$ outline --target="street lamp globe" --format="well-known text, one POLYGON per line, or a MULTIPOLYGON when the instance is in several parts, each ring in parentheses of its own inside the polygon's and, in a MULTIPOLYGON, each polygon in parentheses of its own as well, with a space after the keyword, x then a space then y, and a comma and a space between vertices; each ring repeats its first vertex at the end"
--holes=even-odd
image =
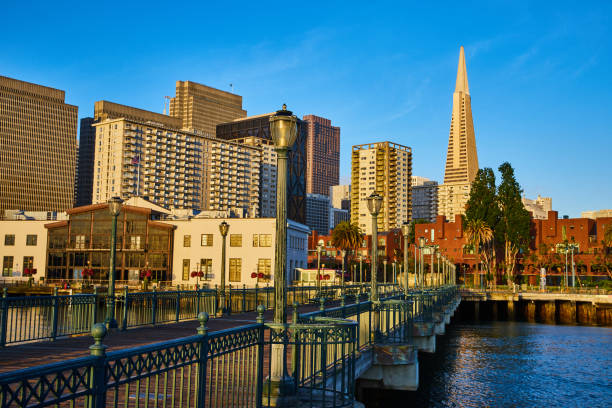
POLYGON ((119 197, 116 196, 109 199, 108 204, 109 211, 112 216, 117 216, 120 212, 122 206, 123 200, 119 197))
POLYGON ((324 240, 322 239, 320 239, 317 244, 317 245, 319 248, 323 248, 324 246, 324 240))
POLYGON ((297 135, 297 117, 287 110, 285 104, 283 104, 282 109, 278 111, 269 119, 271 136, 275 146, 279 148, 290 148, 295 142, 297 135))
POLYGON ((229 228, 229 224, 225 221, 223 221, 219 226, 219 228, 220 232, 223 237, 227 236, 227 235, 229 228))
POLYGON ((419 245, 421 248, 425 246, 425 238, 423 237, 419 237, 419 245))
POLYGON ((408 222, 404 222, 401 227, 402 233, 406 239, 409 236, 412 230, 412 224, 408 222))
POLYGON ((378 215, 382 206, 382 196, 376 193, 372 193, 367 199, 367 203, 368 209, 371 214, 371 215, 376 216, 378 215))

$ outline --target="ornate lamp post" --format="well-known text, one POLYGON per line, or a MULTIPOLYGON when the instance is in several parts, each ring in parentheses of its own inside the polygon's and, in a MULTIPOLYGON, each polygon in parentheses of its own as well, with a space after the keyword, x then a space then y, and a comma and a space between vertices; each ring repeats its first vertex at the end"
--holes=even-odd
POLYGON ((409 237, 412 229, 412 225, 406 221, 402 226, 402 233, 404 237, 404 278, 405 288, 406 294, 408 291, 408 285, 409 281, 408 278, 408 261, 409 241, 409 237))
POLYGON ((229 224, 224 220, 219 226, 219 230, 222 236, 222 255, 220 283, 220 307, 217 312, 217 316, 222 316, 224 312, 226 307, 225 289, 225 285, 226 277, 225 279, 226 271, 226 239, 229 229, 229 224))
POLYGON ((122 204, 123 202, 120 197, 112 197, 108 202, 109 211, 112 217, 110 249, 109 272, 109 280, 107 298, 107 307, 105 323, 108 329, 113 329, 118 327, 115 317, 115 269, 116 247, 117 218, 121 210, 122 204))
MULTIPOLYGON (((274 324, 286 325, 287 321, 286 306, 286 249, 287 241, 286 237, 287 225, 287 173, 288 151, 295 142, 297 135, 297 117, 283 105, 281 110, 277 111, 270 119, 270 132, 274 143, 277 156, 276 216, 276 233, 274 283, 275 296, 274 317, 274 324)), ((271 399, 278 406, 291 402, 290 396, 293 392, 294 386, 287 372, 286 357, 286 344, 272 344, 271 357, 271 368, 267 386, 271 399)))
POLYGON ((321 257, 321 253, 324 246, 324 240, 320 239, 317 244, 317 275, 316 279, 317 291, 317 295, 316 297, 318 298, 321 291, 321 276, 320 271, 321 265, 320 261, 321 257))
POLYGON ((378 240, 377 236, 378 232, 377 227, 377 217, 382 206, 383 197, 374 192, 367 199, 367 205, 372 217, 372 247, 371 260, 372 258, 371 267, 371 292, 370 297, 372 301, 378 301, 377 280, 377 272, 378 240))

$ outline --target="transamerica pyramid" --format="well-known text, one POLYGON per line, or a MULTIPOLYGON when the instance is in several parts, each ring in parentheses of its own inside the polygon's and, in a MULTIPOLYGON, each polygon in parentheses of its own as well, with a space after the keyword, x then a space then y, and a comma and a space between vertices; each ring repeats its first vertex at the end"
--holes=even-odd
POLYGON ((465 205, 468 201, 471 183, 475 179, 478 168, 478 161, 475 138, 466 66, 464 48, 461 46, 459 57, 455 91, 453 95, 453 104, 444 178, 444 184, 440 185, 438 191, 438 215, 445 215, 448 219, 452 220, 456 214, 465 214, 465 205))

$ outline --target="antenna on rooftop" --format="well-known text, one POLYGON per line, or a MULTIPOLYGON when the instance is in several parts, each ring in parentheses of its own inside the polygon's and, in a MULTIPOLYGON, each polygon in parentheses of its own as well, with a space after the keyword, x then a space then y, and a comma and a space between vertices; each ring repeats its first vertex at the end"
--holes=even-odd
MULTIPOLYGON (((172 98, 169 96, 164 96, 164 107, 163 114, 166 115, 167 113, 167 109, 169 102, 169 100, 172 98)), ((169 115, 169 112, 168 113, 169 115)))
POLYGON ((231 91, 231 93, 234 93, 234 88, 232 83, 229 84, 231 91))

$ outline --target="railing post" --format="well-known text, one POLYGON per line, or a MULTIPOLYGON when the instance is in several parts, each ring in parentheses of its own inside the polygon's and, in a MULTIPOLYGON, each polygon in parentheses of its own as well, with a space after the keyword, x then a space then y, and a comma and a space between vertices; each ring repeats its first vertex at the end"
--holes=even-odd
POLYGON ((8 321, 8 307, 7 288, 4 286, 2 296, 2 309, 0 319, 0 347, 4 347, 6 344, 7 329, 8 321))
POLYGON ((267 283, 266 286, 266 309, 267 309, 271 308, 269 306, 269 283, 267 283))
POLYGON ((91 327, 93 330, 93 327, 96 323, 98 311, 98 288, 96 287, 94 288, 93 297, 93 305, 91 313, 91 327))
POLYGON ((107 332, 106 326, 102 323, 97 323, 92 328, 91 333, 94 339, 94 344, 89 347, 90 351, 90 355, 96 357, 96 360, 91 370, 89 381, 89 387, 92 391, 92 395, 88 399, 88 403, 85 405, 89 408, 101 408, 105 407, 106 399, 106 384, 105 377, 106 355, 106 350, 107 346, 102 344, 102 340, 106 336, 107 332))
POLYGON ((124 288, 124 297, 123 316, 121 328, 121 331, 125 331, 127 329, 128 317, 128 294, 129 294, 127 285, 125 285, 124 288))
POLYGON ((321 297, 320 300, 320 311, 324 311, 325 309, 325 297, 321 297))
POLYGON ((152 319, 151 324, 154 326, 156 323, 157 302, 157 287, 155 286, 153 287, 152 300, 152 319))
POLYGON ((258 291, 258 284, 256 281, 255 288, 255 309, 257 309, 258 304, 259 306, 258 291))
POLYGON ((257 316, 256 321, 260 326, 259 338, 257 351, 256 384, 256 407, 261 408, 263 401, 263 387, 264 351, 264 338, 265 334, 264 315, 266 308, 261 304, 257 306, 257 316))
POLYGON ((57 336, 58 320, 58 288, 56 287, 55 286, 52 298, 52 323, 51 340, 55 340, 57 336))
POLYGON ((242 299, 242 313, 246 312, 246 284, 243 284, 242 299))
POLYGON ((181 289, 180 285, 177 285, 177 294, 176 303, 175 316, 175 320, 178 324, 179 321, 180 313, 180 293, 181 289))
POLYGON ((199 285, 197 282, 195 286, 196 296, 196 317, 199 316, 200 312, 200 296, 199 285))
MULTIPOLYGON (((300 373, 299 365, 301 356, 300 355, 300 349, 298 344, 299 340, 298 330, 294 327, 294 341, 292 357, 292 367, 293 371, 294 383, 297 390, 299 382, 299 371, 300 373)), ((298 308, 299 304, 297 302, 293 302, 292 321, 292 325, 297 325, 299 322, 299 317, 298 308)))
POLYGON ((197 397, 196 406, 198 408, 202 408, 205 406, 206 386, 207 363, 208 355, 208 330, 205 324, 209 321, 209 316, 206 312, 198 313, 198 321, 201 323, 197 330, 197 333, 200 337, 198 349, 197 378, 198 383, 196 386, 196 393, 197 397))

